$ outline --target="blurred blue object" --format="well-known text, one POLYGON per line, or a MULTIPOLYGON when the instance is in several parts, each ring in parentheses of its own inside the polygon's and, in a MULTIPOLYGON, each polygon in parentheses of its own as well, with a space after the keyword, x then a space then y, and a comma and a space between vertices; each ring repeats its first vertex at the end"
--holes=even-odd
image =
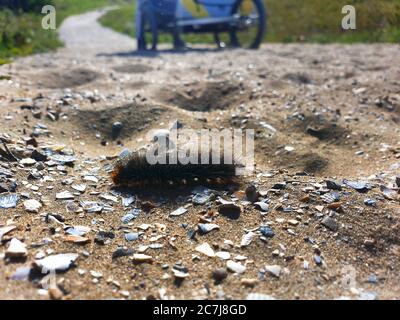
POLYGON ((138 4, 136 14, 136 34, 138 42, 138 49, 143 50, 147 49, 148 38, 146 33, 151 33, 151 49, 155 50, 157 45, 159 32, 170 32, 174 38, 174 47, 180 47, 183 43, 180 39, 180 34, 190 32, 195 33, 208 32, 213 33, 217 44, 221 47, 221 42, 219 36, 220 33, 229 33, 232 46, 246 46, 240 41, 239 32, 249 32, 250 42, 247 48, 258 48, 264 36, 266 27, 266 11, 263 0, 138 0, 138 4))

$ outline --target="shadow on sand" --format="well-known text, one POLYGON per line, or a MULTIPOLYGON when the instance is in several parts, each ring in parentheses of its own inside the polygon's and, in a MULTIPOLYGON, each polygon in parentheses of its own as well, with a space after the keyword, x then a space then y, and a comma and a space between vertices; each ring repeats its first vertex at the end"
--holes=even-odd
POLYGON ((166 54, 180 54, 178 55, 195 52, 201 53, 212 52, 219 52, 224 51, 224 49, 216 48, 186 48, 180 50, 172 49, 150 50, 142 50, 122 52, 108 53, 100 53, 96 55, 99 57, 141 57, 154 58, 166 54))

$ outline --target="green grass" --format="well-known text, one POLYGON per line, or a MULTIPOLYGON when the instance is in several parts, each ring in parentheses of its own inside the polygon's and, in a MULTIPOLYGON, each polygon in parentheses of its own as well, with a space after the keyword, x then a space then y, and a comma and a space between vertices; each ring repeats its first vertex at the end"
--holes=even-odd
POLYGON ((2 10, 0 13, 0 30, 3 30, 0 34, 0 59, 4 62, 13 56, 27 55, 36 52, 40 52, 44 50, 53 49, 59 46, 60 44, 54 31, 45 31, 41 29, 41 17, 31 13, 24 13, 16 14, 8 10, 2 10))
MULTIPOLYGON (((43 16, 39 9, 35 12, 15 12, 2 8, 0 12, 0 65, 9 62, 10 58, 16 56, 22 56, 56 49, 63 45, 58 39, 57 31, 53 30, 42 30, 41 23, 43 16)), ((64 19, 68 16, 81 13, 96 8, 115 4, 126 3, 122 0, 48 0, 47 3, 55 6, 57 13, 57 25, 59 26, 64 19)))
POLYGON ((52 0, 56 8, 58 21, 57 24, 60 24, 66 17, 84 12, 89 11, 93 9, 102 7, 110 5, 121 4, 125 2, 122 0, 52 0))
MULTIPOLYGON (((400 0, 301 0, 266 0, 269 15, 268 31, 265 41, 270 42, 297 42, 326 43, 337 42, 341 43, 378 42, 400 42, 400 0), (357 30, 345 31, 341 30, 341 21, 343 17, 341 13, 341 8, 348 4, 354 5, 357 11, 357 30)), ((134 17, 135 3, 123 6, 118 10, 110 12, 99 20, 102 24, 115 30, 129 35, 133 37, 135 33, 134 17)), ((186 40, 192 43, 211 43, 213 38, 209 35, 185 35, 186 40)), ((165 42, 171 42, 169 35, 162 35, 160 41, 165 42)))

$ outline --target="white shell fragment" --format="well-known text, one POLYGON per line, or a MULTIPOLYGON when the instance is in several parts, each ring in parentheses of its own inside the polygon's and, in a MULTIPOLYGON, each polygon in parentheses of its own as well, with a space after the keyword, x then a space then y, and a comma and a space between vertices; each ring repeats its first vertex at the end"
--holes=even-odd
POLYGON ((1 240, 3 236, 16 229, 17 227, 13 225, 8 226, 0 227, 0 240, 1 240))
POLYGON ((107 201, 118 202, 118 198, 115 196, 108 194, 103 194, 99 196, 101 197, 100 198, 105 200, 107 201))
POLYGON ((74 199, 74 195, 71 192, 67 191, 63 191, 61 192, 56 194, 56 199, 63 200, 70 200, 74 199))
POLYGON ((220 251, 215 254, 218 258, 219 258, 223 260, 229 260, 231 258, 231 254, 228 252, 224 251, 220 251))
POLYGON ((79 236, 83 236, 90 232, 91 230, 91 228, 84 226, 73 226, 75 227, 70 227, 65 230, 66 233, 72 235, 79 236))
POLYGON ((212 230, 216 230, 221 228, 216 224, 210 223, 200 223, 202 224, 198 224, 198 228, 201 233, 205 234, 211 232, 212 230))
POLYGON ((75 161, 77 157, 69 155, 53 154, 55 155, 50 156, 50 159, 57 162, 64 163, 71 163, 75 161))
POLYGON ((100 203, 93 201, 81 201, 80 203, 84 211, 91 213, 101 212, 103 209, 103 205, 100 203))
POLYGON ((26 211, 36 213, 38 213, 40 208, 42 207, 42 204, 38 201, 34 199, 31 199, 24 201, 24 204, 23 202, 26 211))
POLYGON ((178 270, 173 268, 172 270, 175 277, 181 279, 187 278, 189 275, 189 273, 178 270))
POLYGON ((25 158, 23 159, 19 162, 19 163, 25 166, 31 166, 35 164, 37 162, 33 159, 31 158, 25 158))
POLYGON ((174 211, 170 213, 170 216, 179 216, 187 212, 189 210, 185 209, 187 208, 181 207, 179 208, 174 211))
POLYGON ((230 260, 228 260, 227 263, 227 268, 231 271, 240 274, 245 272, 246 270, 246 266, 245 266, 240 263, 230 260))
POLYGON ((278 278, 279 278, 280 274, 281 274, 281 270, 282 268, 280 266, 276 265, 269 265, 265 266, 266 271, 272 275, 278 278))
POLYGON ((269 208, 269 205, 267 203, 263 202, 258 202, 254 203, 254 206, 258 209, 263 212, 268 212, 269 208))
POLYGON ((27 256, 28 252, 26 246, 26 244, 22 243, 22 242, 15 238, 13 238, 10 242, 9 246, 5 253, 5 256, 9 258, 22 258, 27 256))
POLYGON ((72 253, 68 253, 66 254, 62 254, 52 255, 47 257, 43 259, 37 260, 34 261, 34 265, 39 268, 44 272, 55 271, 64 271, 68 270, 78 257, 80 255, 72 253))
POLYGON ((96 184, 100 181, 94 176, 84 176, 83 179, 84 181, 91 182, 96 184))
POLYGON ((254 238, 256 234, 253 232, 249 232, 245 234, 242 238, 241 243, 241 247, 247 246, 250 245, 250 244, 254 238))
POLYGON ((269 295, 264 294, 260 293, 250 293, 246 298, 246 300, 276 300, 275 298, 269 295))
POLYGON ((209 257, 214 257, 215 255, 214 251, 208 243, 203 243, 195 248, 196 251, 201 253, 209 257))
POLYGON ((84 184, 74 184, 70 187, 73 189, 79 192, 83 193, 86 189, 86 185, 84 184))

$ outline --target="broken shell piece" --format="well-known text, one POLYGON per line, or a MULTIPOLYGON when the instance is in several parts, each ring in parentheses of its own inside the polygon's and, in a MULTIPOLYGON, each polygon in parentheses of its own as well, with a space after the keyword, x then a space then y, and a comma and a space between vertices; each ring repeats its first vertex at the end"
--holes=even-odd
POLYGON ((269 208, 269 205, 267 203, 263 202, 255 202, 254 205, 257 209, 263 212, 268 212, 269 208))
POLYGON ((250 245, 250 244, 254 238, 256 234, 253 232, 249 232, 245 234, 242 238, 241 243, 241 247, 247 246, 250 245))
POLYGON ((16 229, 17 227, 13 225, 8 226, 0 227, 0 242, 2 238, 2 237, 7 234, 16 229))
POLYGON ((26 244, 22 243, 22 242, 15 238, 13 238, 10 242, 9 246, 5 253, 5 256, 8 258, 22 258, 27 256, 28 252, 26 248, 26 244))
POLYGON ((44 259, 36 260, 33 262, 34 266, 42 270, 44 273, 52 271, 65 271, 69 269, 73 264, 75 262, 79 255, 77 254, 72 253, 68 253, 66 254, 62 254, 52 255, 45 258, 44 259))
POLYGON ((231 256, 229 252, 224 251, 220 251, 215 254, 218 258, 225 260, 229 260, 231 256))
POLYGON ((76 159, 76 157, 74 156, 69 155, 53 154, 55 155, 51 155, 50 158, 51 160, 62 163, 73 163, 76 159))
POLYGON ((88 238, 76 235, 68 235, 63 238, 64 242, 69 242, 73 243, 84 244, 90 242, 90 239, 88 238))
POLYGON ((99 196, 100 198, 104 200, 109 201, 116 203, 118 202, 118 198, 115 196, 108 194, 103 194, 99 196))
POLYGON ((135 262, 139 263, 152 262, 153 260, 153 258, 154 257, 143 254, 133 254, 132 259, 135 262))
POLYGON ((211 223, 205 223, 203 224, 198 224, 198 228, 199 230, 202 234, 206 234, 213 230, 216 230, 220 228, 218 225, 211 223))
POLYGON ((24 166, 31 166, 35 164, 36 162, 37 161, 31 158, 25 158, 19 161, 21 162, 18 162, 24 166))
POLYGON ((38 201, 34 199, 31 199, 24 201, 24 204, 23 202, 26 211, 36 213, 38 213, 40 208, 42 207, 42 204, 38 201))
POLYGON ((83 193, 86 189, 86 185, 84 184, 74 184, 70 187, 73 189, 79 192, 83 193))
POLYGON ((90 232, 91 230, 91 228, 84 226, 75 226, 73 227, 68 227, 65 231, 67 234, 72 235, 79 236, 83 236, 90 232))
POLYGON ((133 220, 137 218, 140 212, 140 209, 133 209, 121 218, 122 223, 127 224, 131 222, 133 220))
POLYGON ((276 265, 267 265, 266 267, 265 265, 265 270, 272 275, 278 278, 280 277, 281 272, 282 268, 280 266, 276 265))
POLYGON ((63 191, 56 194, 56 199, 61 200, 69 200, 74 199, 74 195, 68 191, 63 191))
POLYGON ((264 294, 260 293, 250 293, 246 298, 246 300, 276 300, 275 298, 269 295, 264 294))
POLYGON ((229 270, 236 273, 240 274, 245 272, 246 270, 246 266, 245 266, 240 263, 230 260, 228 261, 227 262, 227 266, 228 270, 229 270))
POLYGON ((187 278, 189 275, 189 273, 188 272, 184 272, 176 269, 174 267, 172 270, 174 274, 175 277, 181 279, 187 278))
POLYGON ((215 255, 214 251, 208 243, 203 243, 195 248, 195 250, 209 257, 214 257, 215 255))
POLYGON ((170 216, 179 216, 187 212, 189 210, 185 209, 187 208, 181 207, 179 208, 174 211, 170 213, 170 216))
POLYGON ((16 206, 19 199, 19 196, 15 194, 9 194, 11 195, 0 196, 0 208, 5 209, 17 207, 16 206))
POLYGON ((385 186, 381 186, 380 189, 384 197, 389 200, 395 200, 399 199, 400 201, 400 195, 393 189, 389 188, 385 186))

